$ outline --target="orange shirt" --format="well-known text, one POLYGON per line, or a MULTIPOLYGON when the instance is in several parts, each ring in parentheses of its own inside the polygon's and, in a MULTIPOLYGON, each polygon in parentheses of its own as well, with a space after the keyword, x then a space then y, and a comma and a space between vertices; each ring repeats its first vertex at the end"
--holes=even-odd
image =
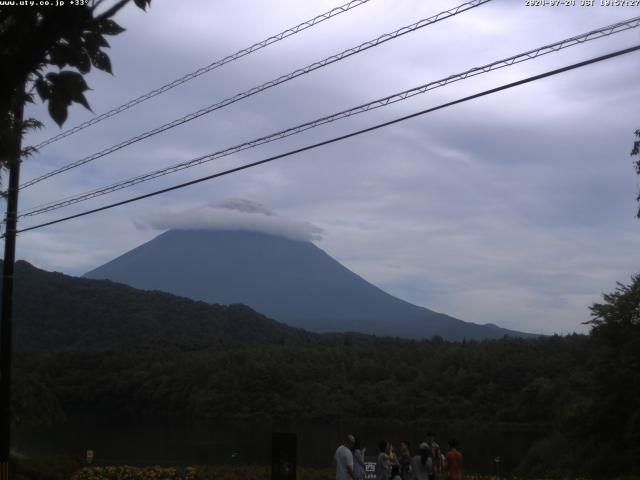
POLYGON ((446 457, 446 462, 448 473, 448 478, 453 480, 457 480, 462 478, 462 455, 457 449, 453 448, 447 452, 446 457))

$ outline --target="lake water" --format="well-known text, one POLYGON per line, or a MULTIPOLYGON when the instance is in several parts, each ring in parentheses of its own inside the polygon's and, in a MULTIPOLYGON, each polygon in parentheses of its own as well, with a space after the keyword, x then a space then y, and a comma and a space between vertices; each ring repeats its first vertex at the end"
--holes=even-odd
MULTIPOLYGON (((23 427, 16 428, 13 433, 12 449, 31 456, 72 455, 84 458, 86 450, 94 450, 96 464, 170 465, 270 464, 272 432, 297 433, 298 465, 319 468, 332 466, 335 449, 340 444, 346 433, 352 432, 361 438, 367 449, 367 455, 376 455, 379 441, 386 438, 396 446, 400 440, 409 440, 414 450, 424 439, 427 429, 423 427, 385 425, 384 421, 374 425, 341 424, 335 423, 316 424, 310 423, 275 424, 251 421, 195 422, 161 419, 114 420, 100 417, 84 416, 50 427, 29 428, 23 427)), ((529 447, 543 436, 542 432, 518 431, 513 429, 438 425, 431 427, 444 453, 447 438, 457 438, 464 456, 465 470, 480 473, 510 472, 519 462, 529 447)))

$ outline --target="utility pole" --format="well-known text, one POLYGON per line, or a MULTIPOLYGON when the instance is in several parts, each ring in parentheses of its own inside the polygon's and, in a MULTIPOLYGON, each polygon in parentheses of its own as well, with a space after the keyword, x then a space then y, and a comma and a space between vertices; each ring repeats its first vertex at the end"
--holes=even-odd
POLYGON ((14 97, 15 104, 12 106, 13 124, 9 126, 11 144, 7 149, 8 153, 7 164, 9 171, 9 182, 7 196, 6 225, 2 285, 2 305, 0 313, 0 480, 9 480, 9 469, 11 434, 11 378, 13 310, 13 292, 15 257, 19 177, 21 156, 23 112, 25 87, 24 82, 14 97))

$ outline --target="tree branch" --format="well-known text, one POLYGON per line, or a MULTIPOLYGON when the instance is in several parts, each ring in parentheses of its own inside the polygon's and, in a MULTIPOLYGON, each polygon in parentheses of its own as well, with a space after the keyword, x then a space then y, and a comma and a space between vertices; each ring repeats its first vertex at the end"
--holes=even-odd
POLYGON ((94 18, 97 20, 101 20, 105 19, 110 18, 114 15, 126 5, 131 0, 119 0, 116 4, 101 14, 94 18))

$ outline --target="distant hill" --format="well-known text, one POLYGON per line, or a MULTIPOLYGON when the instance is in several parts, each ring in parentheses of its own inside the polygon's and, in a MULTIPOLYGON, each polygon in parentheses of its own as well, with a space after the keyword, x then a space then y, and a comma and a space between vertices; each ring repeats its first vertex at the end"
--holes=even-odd
POLYGON ((480 325, 464 321, 414 305, 386 293, 343 266, 311 242, 294 240, 274 235, 245 231, 171 230, 84 275, 89 278, 108 279, 146 290, 160 290, 206 302, 227 304, 242 303, 286 324, 316 332, 356 332, 412 338, 429 338, 436 335, 448 340, 501 338, 505 335, 525 337, 532 335, 501 328, 492 324, 480 325))
POLYGON ((100 347, 154 341, 164 341, 174 343, 201 343, 215 340, 268 343, 272 342, 310 340, 314 335, 272 320, 243 305, 222 306, 195 301, 162 292, 146 292, 109 281, 85 279, 41 270, 24 261, 17 261, 16 266, 15 295, 14 299, 15 343, 17 349, 34 349, 64 347, 100 347))

